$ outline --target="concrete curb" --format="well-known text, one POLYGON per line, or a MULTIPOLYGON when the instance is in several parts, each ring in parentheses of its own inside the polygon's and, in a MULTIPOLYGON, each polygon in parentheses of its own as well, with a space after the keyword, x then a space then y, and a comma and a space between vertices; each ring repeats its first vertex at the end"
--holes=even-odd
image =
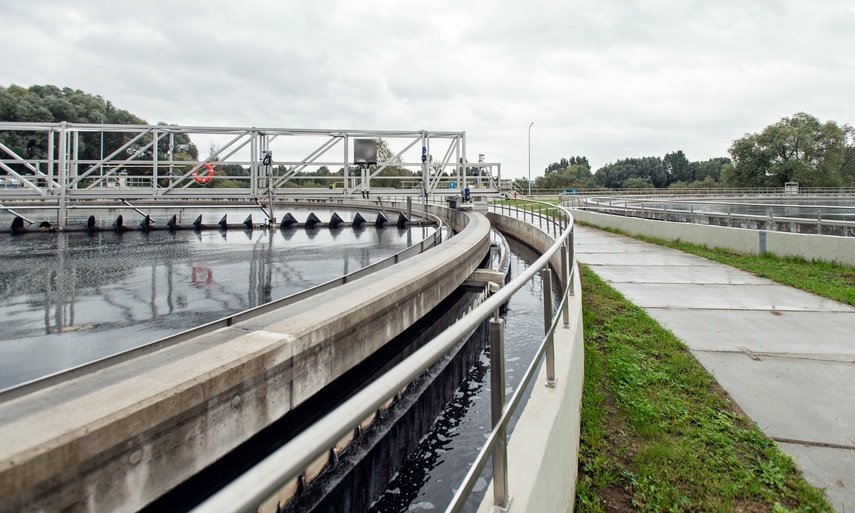
POLYGON ((762 254, 767 252, 780 257, 797 256, 810 260, 822 260, 839 262, 846 265, 855 266, 855 237, 843 237, 828 235, 805 234, 736 228, 625 217, 582 210, 573 210, 573 218, 597 227, 618 229, 630 235, 639 235, 669 240, 680 240, 689 243, 727 249, 746 254, 762 254))

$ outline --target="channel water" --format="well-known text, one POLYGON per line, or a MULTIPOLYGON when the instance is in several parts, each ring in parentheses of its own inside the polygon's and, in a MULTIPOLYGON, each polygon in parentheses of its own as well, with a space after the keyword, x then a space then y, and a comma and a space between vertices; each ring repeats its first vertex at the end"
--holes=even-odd
MULTIPOLYGON (((382 496, 377 500, 369 511, 373 513, 397 513, 445 510, 491 431, 489 346, 487 346, 452 399, 437 418, 431 430, 421 439, 418 449, 412 453, 382 496)), ((538 273, 527 285, 514 294, 501 312, 505 325, 506 399, 516 390, 544 336, 543 287, 542 279, 538 273)), ((510 279, 518 276, 539 257, 532 249, 513 239, 508 239, 510 254, 510 279)), ((488 483, 492 476, 491 466, 487 465, 463 511, 475 512, 484 496, 488 483)), ((509 437, 513 432, 517 418, 513 416, 508 427, 509 437)), ((560 304, 556 286, 552 304, 560 304)), ((544 383, 532 382, 530 386, 544 386, 544 383)), ((525 398, 516 411, 521 411, 525 404, 525 398)))

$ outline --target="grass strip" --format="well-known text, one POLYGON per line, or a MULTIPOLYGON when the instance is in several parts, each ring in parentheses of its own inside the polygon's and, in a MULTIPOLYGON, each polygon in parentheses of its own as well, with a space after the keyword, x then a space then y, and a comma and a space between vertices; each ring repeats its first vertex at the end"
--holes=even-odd
POLYGON ((576 512, 665 511, 812 511, 833 511, 820 492, 806 482, 790 459, 744 415, 691 354, 683 343, 583 266, 582 277, 585 336, 585 378, 576 504, 576 512))

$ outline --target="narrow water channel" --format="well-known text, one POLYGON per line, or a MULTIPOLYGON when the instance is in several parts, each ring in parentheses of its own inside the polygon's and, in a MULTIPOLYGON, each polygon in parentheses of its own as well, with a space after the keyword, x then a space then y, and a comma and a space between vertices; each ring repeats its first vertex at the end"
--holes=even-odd
MULTIPOLYGON (((369 511, 373 513, 396 513, 444 510, 468 471, 491 429, 490 410, 490 374, 489 348, 484 351, 451 401, 437 418, 431 431, 422 438, 417 451, 413 453, 382 495, 369 511)), ((544 323, 542 281, 539 274, 509 300, 503 316, 505 321, 506 399, 515 391, 543 337, 544 323)), ((517 276, 539 257, 532 249, 509 238, 511 279, 517 276)), ((467 503, 465 511, 476 511, 492 476, 489 464, 467 503)), ((517 419, 513 419, 509 426, 509 434, 513 431, 517 419)))

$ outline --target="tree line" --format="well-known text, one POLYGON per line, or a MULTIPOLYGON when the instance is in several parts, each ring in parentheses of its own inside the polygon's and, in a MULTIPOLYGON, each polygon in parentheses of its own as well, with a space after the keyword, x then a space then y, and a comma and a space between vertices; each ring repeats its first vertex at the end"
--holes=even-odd
MULTIPOLYGON (((7 88, 0 86, 0 121, 54 123, 60 122, 102 124, 124 124, 147 125, 146 121, 123 109, 119 109, 111 102, 101 97, 70 88, 61 88, 51 85, 35 85, 28 88, 12 85, 7 88)), ((102 155, 108 155, 122 146, 133 137, 129 134, 107 132, 103 133, 80 133, 78 156, 81 160, 100 160, 102 155)), ((3 138, 5 144, 22 157, 30 159, 42 159, 48 156, 47 141, 45 135, 33 132, 22 132, 6 131, 3 138)), ((176 134, 174 144, 181 149, 175 152, 175 160, 196 160, 199 152, 186 134, 176 134)), ((158 146, 159 153, 165 155, 169 153, 168 142, 163 139, 158 146)), ((140 142, 144 145, 151 142, 152 136, 148 135, 140 142)))
MULTIPOLYGON (((587 158, 583 156, 563 158, 545 168, 544 175, 536 178, 532 187, 539 189, 564 189, 601 188, 616 189, 639 188, 783 187, 787 182, 798 182, 801 187, 855 187, 855 129, 849 125, 839 125, 833 121, 822 122, 808 113, 798 113, 791 117, 785 117, 760 132, 747 134, 733 142, 729 150, 729 157, 720 157, 702 161, 690 161, 682 150, 671 152, 661 157, 655 156, 623 159, 605 165, 593 172, 587 158)), ((527 188, 527 180, 521 178, 516 185, 527 188)))
POLYGON ((721 186, 720 180, 724 171, 733 166, 730 158, 717 158, 704 161, 689 161, 682 149, 667 154, 663 157, 646 157, 621 159, 613 163, 607 164, 593 172, 585 156, 574 156, 549 165, 545 170, 544 175, 536 178, 533 185, 537 189, 582 189, 601 188, 616 189, 639 188, 696 188, 721 186))

